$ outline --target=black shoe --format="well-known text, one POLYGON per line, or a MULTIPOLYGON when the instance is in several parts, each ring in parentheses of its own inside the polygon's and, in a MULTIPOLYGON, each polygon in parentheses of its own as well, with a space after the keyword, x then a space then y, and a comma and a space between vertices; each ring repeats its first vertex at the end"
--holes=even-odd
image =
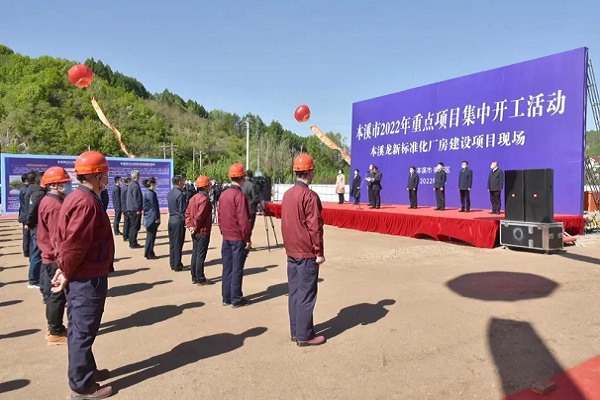
POLYGON ((229 306, 232 304, 229 302, 224 302, 226 301, 222 302, 222 306, 229 306))
POLYGON ((193 285, 198 284, 198 281, 196 279, 192 279, 192 283, 193 285))
POLYGON ((129 240, 129 238, 123 237, 123 241, 126 242, 130 241, 129 240))
POLYGON ((122 235, 122 233, 120 232, 114 232, 114 235, 119 236, 117 235, 122 235))
POLYGON ((457 212, 465 212, 465 209, 461 209, 457 212))
POLYGON ((470 212, 470 209, 466 209, 465 212, 468 213, 470 212))
POLYGON ((25 253, 23 254, 25 258, 29 258, 30 257, 29 253, 25 253))
POLYGON ((438 208, 433 209, 437 211, 441 210, 442 209, 438 207, 438 208))
POLYGON ((232 308, 239 308, 250 304, 252 303, 248 300, 243 298, 240 303, 236 304, 231 304, 232 308))
POLYGON ((201 279, 197 281, 197 284, 203 286, 209 285, 213 285, 215 283, 206 279, 201 279))
POLYGON ((180 272, 183 270, 181 269, 172 269, 173 272, 180 272))
POLYGON ((153 256, 149 256, 145 258, 149 260, 154 260, 159 258, 158 256, 154 255, 153 256))
POLYGON ((144 247, 142 246, 138 243, 134 243, 136 244, 130 245, 130 248, 134 249, 135 248, 140 248, 144 247))

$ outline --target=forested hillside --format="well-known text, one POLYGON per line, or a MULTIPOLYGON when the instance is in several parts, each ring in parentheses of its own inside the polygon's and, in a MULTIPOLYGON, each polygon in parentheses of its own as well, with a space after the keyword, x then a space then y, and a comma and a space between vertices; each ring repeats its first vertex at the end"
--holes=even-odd
MULTIPOLYGON (((95 73, 94 83, 87 89, 78 89, 67 81, 67 71, 76 62, 47 56, 36 58, 23 56, 0 44, 0 141, 2 152, 16 153, 76 155, 89 148, 98 150, 110 156, 125 157, 112 132, 99 121, 89 100, 95 96, 111 122, 118 128, 129 151, 138 157, 159 158, 170 158, 172 143, 176 172, 192 179, 200 173, 222 180, 226 179, 227 167, 233 162, 245 162, 246 120, 249 120, 251 135, 251 168, 256 170, 260 152, 260 169, 264 175, 272 176, 275 182, 282 181, 290 182, 292 178, 292 158, 302 149, 309 152, 318 163, 316 183, 330 183, 335 181, 336 169, 348 167, 337 153, 327 148, 314 136, 303 137, 284 129, 276 120, 266 123, 257 115, 238 115, 219 110, 208 111, 196 101, 186 100, 167 90, 153 95, 137 80, 115 71, 109 66, 92 58, 85 62, 95 73)), ((344 145, 341 134, 327 133, 336 143, 344 145)))

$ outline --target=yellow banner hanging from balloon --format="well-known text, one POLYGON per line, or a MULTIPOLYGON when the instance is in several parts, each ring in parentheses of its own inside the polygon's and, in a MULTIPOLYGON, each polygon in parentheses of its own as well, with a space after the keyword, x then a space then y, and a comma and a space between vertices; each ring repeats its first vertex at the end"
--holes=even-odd
POLYGON ((130 158, 135 158, 134 154, 129 153, 125 145, 122 140, 122 136, 118 130, 107 118, 94 97, 91 101, 93 107, 97 114, 101 122, 114 132, 115 135, 123 152, 130 158))
POLYGON ((341 148, 315 125, 310 126, 310 128, 315 135, 328 147, 334 150, 339 151, 343 159, 350 165, 351 163, 351 158, 349 154, 341 148))

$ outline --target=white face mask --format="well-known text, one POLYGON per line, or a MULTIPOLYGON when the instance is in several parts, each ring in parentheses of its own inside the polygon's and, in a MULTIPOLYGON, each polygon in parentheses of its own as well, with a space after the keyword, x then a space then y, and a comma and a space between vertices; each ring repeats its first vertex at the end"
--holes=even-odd
POLYGON ((462 164, 462 168, 465 169, 467 168, 467 165, 466 164, 462 164))
POLYGON ((495 166, 492 164, 490 166, 491 169, 494 169, 495 166))

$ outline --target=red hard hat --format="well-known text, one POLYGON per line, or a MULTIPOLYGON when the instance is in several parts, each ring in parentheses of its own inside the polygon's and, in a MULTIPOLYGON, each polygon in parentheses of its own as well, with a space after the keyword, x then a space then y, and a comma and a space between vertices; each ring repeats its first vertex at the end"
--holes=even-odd
POLYGON ((312 157, 305 153, 303 153, 299 155, 294 159, 293 167, 293 171, 297 172, 313 170, 315 167, 315 163, 312 157))
POLYGON ((209 178, 206 176, 200 176, 196 179, 195 184, 195 186, 198 188, 202 188, 210 185, 211 184, 209 178))
POLYGON ((109 170, 109 167, 106 159, 104 155, 99 152, 95 151, 86 151, 77 158, 75 162, 75 172, 79 175, 91 174, 96 173, 105 172, 109 170))
POLYGON ((63 183, 70 182, 71 180, 70 176, 64 168, 56 166, 49 168, 45 171, 41 180, 41 186, 44 187, 51 184, 59 183, 63 183))
POLYGON ((228 174, 229 178, 238 178, 245 177, 246 173, 243 165, 238 163, 234 163, 229 169, 229 173, 228 174))

